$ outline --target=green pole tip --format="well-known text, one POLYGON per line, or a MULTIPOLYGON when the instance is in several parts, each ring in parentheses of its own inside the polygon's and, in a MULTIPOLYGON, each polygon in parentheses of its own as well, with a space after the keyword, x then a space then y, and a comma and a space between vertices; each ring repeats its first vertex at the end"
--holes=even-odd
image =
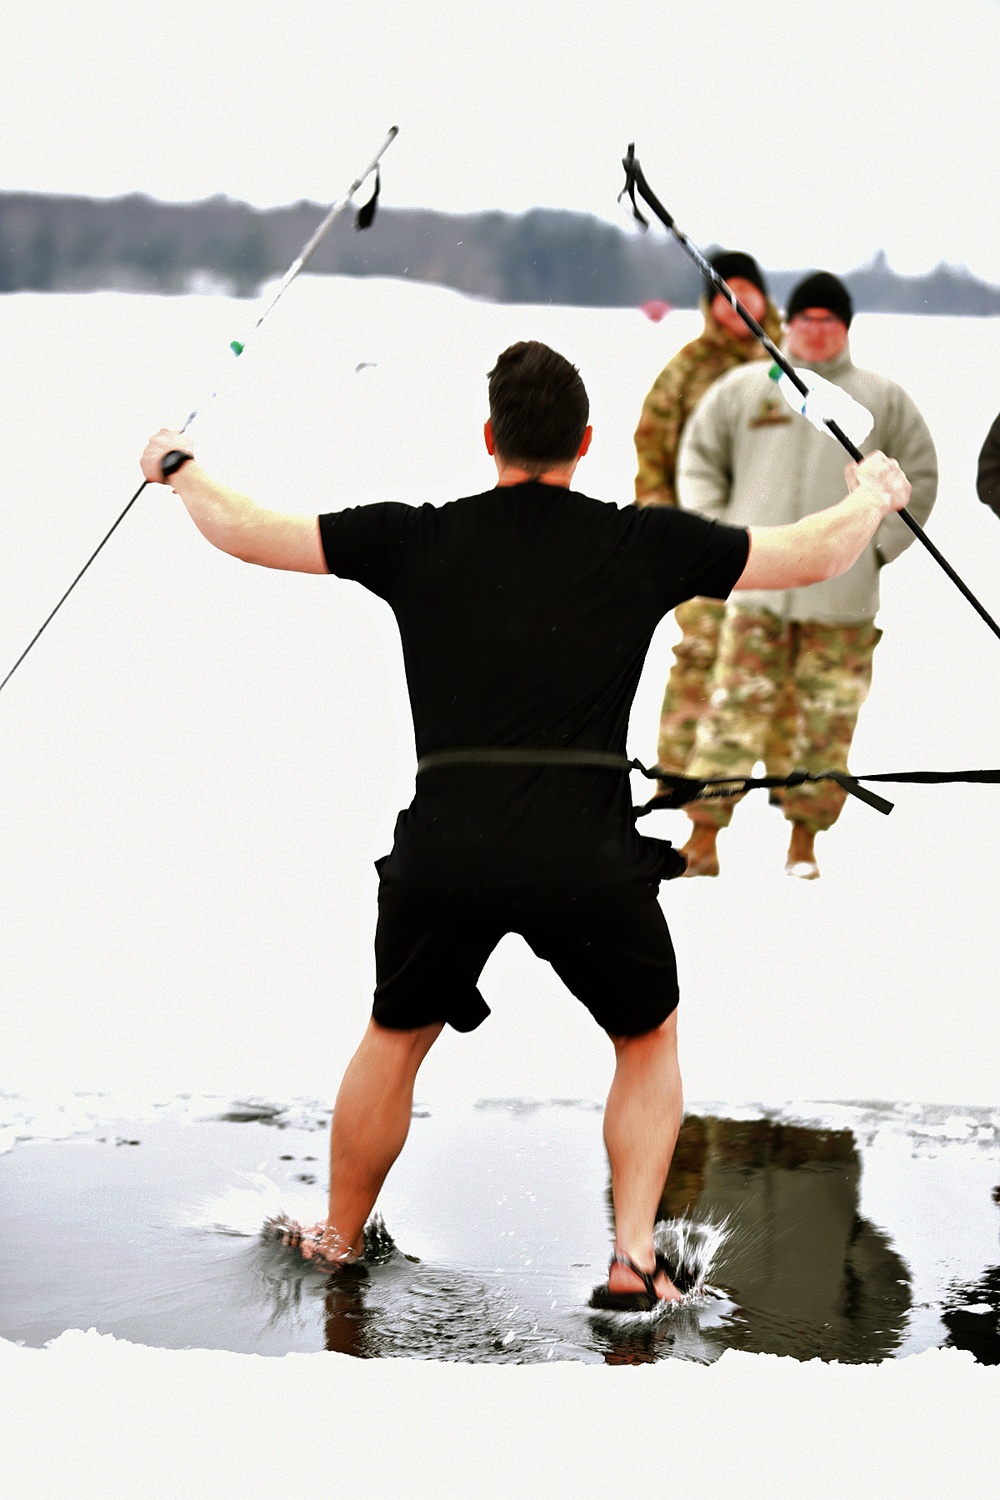
POLYGON ((237 340, 231 341, 229 346, 237 357, 242 354, 245 345, 237 340))

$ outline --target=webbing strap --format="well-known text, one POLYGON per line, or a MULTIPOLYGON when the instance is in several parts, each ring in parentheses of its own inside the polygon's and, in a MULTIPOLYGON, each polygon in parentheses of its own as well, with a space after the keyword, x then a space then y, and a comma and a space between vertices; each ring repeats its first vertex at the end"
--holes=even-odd
POLYGON ((632 809, 637 817, 657 809, 681 807, 693 801, 737 795, 756 787, 797 786, 806 781, 835 780, 847 791, 884 813, 891 812, 892 804, 857 785, 856 779, 838 771, 815 773, 797 771, 784 778, 733 778, 702 781, 664 774, 657 768, 646 768, 641 762, 613 752, 549 748, 483 748, 460 749, 429 753, 418 761, 417 775, 436 769, 459 766, 489 765, 556 766, 613 770, 621 774, 635 770, 649 779, 669 784, 671 791, 665 795, 661 792, 645 805, 632 809))
POLYGON ((669 791, 657 793, 648 803, 633 810, 636 816, 663 809, 679 808, 693 802, 742 796, 746 791, 761 788, 793 788, 804 784, 833 780, 846 792, 886 815, 892 811, 893 803, 859 785, 859 778, 838 770, 815 773, 797 770, 784 777, 735 777, 700 780, 660 772, 658 779, 669 787, 669 791))
POLYGON ((981 769, 956 772, 922 771, 891 773, 874 773, 857 778, 869 781, 885 781, 903 783, 939 784, 953 782, 976 783, 1000 783, 1000 769, 981 769))
POLYGON ((612 752, 549 748, 490 748, 486 747, 433 752, 419 759, 417 773, 454 766, 497 765, 588 767, 626 773, 635 771, 660 784, 661 789, 648 803, 632 809, 637 817, 656 810, 681 808, 693 802, 733 797, 755 789, 791 788, 832 779, 846 792, 887 816, 895 805, 859 784, 864 781, 930 784, 961 782, 1000 784, 1000 768, 949 772, 921 771, 856 775, 835 769, 816 773, 797 769, 786 776, 690 778, 644 766, 640 761, 612 752))
POLYGON ((636 770, 653 779, 659 774, 655 771, 649 771, 636 760, 630 760, 627 756, 610 752, 566 749, 499 748, 461 749, 430 753, 418 760, 417 775, 429 770, 460 765, 547 765, 587 767, 625 772, 636 770))
POLYGON ((660 783, 668 785, 669 791, 659 793, 635 812, 637 816, 660 809, 680 808, 695 800, 708 800, 741 795, 746 791, 759 788, 791 788, 807 783, 832 780, 849 793, 888 816, 894 804, 861 786, 862 781, 921 784, 971 783, 978 784, 1000 784, 1000 768, 961 771, 922 771, 857 775, 836 770, 814 773, 795 771, 784 777, 717 778, 703 781, 659 772, 660 783))

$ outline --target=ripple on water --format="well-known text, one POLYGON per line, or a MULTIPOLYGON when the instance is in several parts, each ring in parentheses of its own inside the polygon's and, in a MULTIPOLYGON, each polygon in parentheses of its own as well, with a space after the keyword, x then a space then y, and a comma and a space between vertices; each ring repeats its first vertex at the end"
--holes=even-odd
POLYGON ((476 1108, 416 1108, 411 1143, 382 1195, 393 1233, 375 1226, 364 1267, 335 1279, 260 1241, 261 1224, 277 1211, 311 1224, 324 1215, 325 1102, 183 1095, 124 1112, 123 1098, 81 1094, 53 1100, 0 1099, 0 1169, 6 1198, 18 1207, 0 1223, 0 1259, 6 1270, 0 1334, 38 1346, 70 1327, 93 1327, 136 1342, 278 1353, 326 1347, 368 1358, 388 1356, 513 1363, 557 1359, 639 1362, 674 1357, 710 1362, 728 1348, 857 1361, 878 1360, 944 1343, 970 1349, 985 1363, 1000 1359, 1000 1271, 995 1262, 1000 1116, 996 1110, 872 1102, 706 1108, 686 1116, 660 1207, 657 1246, 696 1283, 682 1303, 639 1317, 596 1314, 586 1306, 591 1287, 605 1277, 612 1219, 598 1108, 591 1101, 485 1100, 476 1108), (34 1247, 55 1221, 64 1229, 41 1267, 34 1247))

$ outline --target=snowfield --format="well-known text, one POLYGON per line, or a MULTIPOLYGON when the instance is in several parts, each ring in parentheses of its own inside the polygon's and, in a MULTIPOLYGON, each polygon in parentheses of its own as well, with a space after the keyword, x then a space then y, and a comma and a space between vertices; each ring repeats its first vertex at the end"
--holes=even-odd
MULTIPOLYGON (((370 1010, 377 858, 412 787, 414 760, 398 642, 388 608, 348 583, 251 571, 206 546, 168 491, 149 488, 0 697, 0 973, 1 1088, 61 1099, 80 1089, 330 1097, 370 1010)), ((1 1342, 5 1489, 14 1496, 245 1495, 292 1472, 323 1494, 351 1484, 413 1500, 445 1494, 600 1496, 652 1474, 678 1495, 992 1495, 999 1374, 958 1351, 933 1351, 876 1367, 837 1367, 728 1352, 709 1370, 670 1361, 650 1367, 480 1367, 295 1354, 280 1360, 204 1351, 168 1352, 70 1330, 43 1352, 1 1342)), ((546 340, 578 364, 591 395, 595 442, 576 479, 583 491, 628 504, 633 489, 632 435, 642 398, 662 364, 700 327, 697 313, 674 312, 656 326, 636 311, 490 305, 404 282, 303 279, 236 365, 225 346, 253 325, 254 306, 211 298, 10 296, 0 299, 3 547, 0 557, 0 676, 7 670, 139 483, 137 458, 149 430, 179 422, 221 380, 191 436, 206 467, 267 505, 309 513, 383 497, 436 503, 490 486, 494 472, 482 446, 487 373, 501 348, 521 337, 546 340)), ((853 801, 818 848, 822 880, 803 884, 783 875, 784 823, 755 793, 720 841, 723 877, 663 887, 682 973, 682 1056, 688 1097, 729 1100, 898 1099, 984 1107, 1000 1103, 995 941, 1000 789, 895 787, 888 819, 853 801)), ((851 759, 858 772, 1000 765, 999 644, 918 544, 883 575, 882 643, 851 759)), ((1000 614, 1000 523, 974 496, 975 458, 999 404, 993 322, 858 315, 850 339, 855 360, 896 377, 918 401, 938 444, 942 482, 929 534, 992 612, 1000 614)), ((610 1046, 517 939, 507 938, 483 978, 494 1016, 472 1037, 445 1036, 422 1071, 417 1097, 453 1104, 484 1097, 602 1098, 610 1076, 610 1046)), ((630 749, 650 760, 674 629, 658 631, 635 706, 630 749)), ((655 833, 684 842, 686 818, 663 813, 655 833)))

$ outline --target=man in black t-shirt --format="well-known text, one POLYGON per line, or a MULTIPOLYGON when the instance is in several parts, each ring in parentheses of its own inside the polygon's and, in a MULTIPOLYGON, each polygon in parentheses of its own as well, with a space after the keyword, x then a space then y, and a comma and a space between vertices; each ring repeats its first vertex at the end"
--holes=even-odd
POLYGON ((388 602, 400 629, 419 760, 416 795, 398 820, 392 851, 380 864, 374 1016, 338 1092, 332 1127, 329 1218, 309 1230, 290 1225, 287 1242, 335 1269, 361 1253, 363 1226, 408 1132, 416 1070, 445 1024, 471 1031, 490 1013, 476 983, 489 955, 506 931, 520 932, 610 1035, 617 1059, 603 1126, 612 1175, 617 1243, 607 1286, 595 1291, 595 1305, 643 1308, 680 1295, 653 1243, 654 1218, 679 1127, 682 1104, 676 1049, 677 977, 670 937, 656 895, 659 880, 684 869, 670 845, 636 833, 623 759, 629 711, 653 630, 680 601, 696 595, 725 599, 733 588, 792 588, 837 575, 853 563, 885 514, 904 505, 910 487, 896 464, 877 453, 847 473, 851 493, 838 505, 790 526, 744 530, 669 508, 616 508, 570 489, 576 466, 592 440, 586 392, 575 368, 544 345, 526 342, 504 351, 491 374, 485 440, 499 473, 495 489, 439 507, 377 504, 307 519, 268 511, 209 477, 179 433, 161 430, 141 457, 146 480, 171 483, 205 537, 222 550, 259 565, 353 578, 388 602))

